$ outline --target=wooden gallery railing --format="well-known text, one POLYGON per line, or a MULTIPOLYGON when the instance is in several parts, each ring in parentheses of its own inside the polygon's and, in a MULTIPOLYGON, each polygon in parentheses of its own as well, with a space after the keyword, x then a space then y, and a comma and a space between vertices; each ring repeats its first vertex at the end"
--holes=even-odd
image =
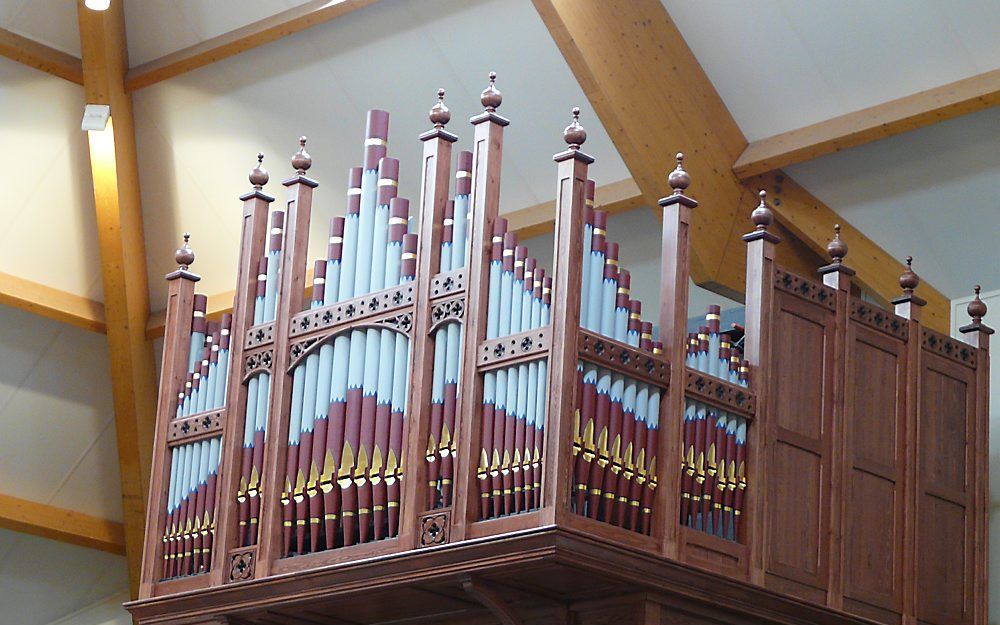
POLYGON ((455 186, 449 183, 455 136, 444 129, 450 117, 440 91, 423 144, 418 234, 409 234, 409 202, 396 196, 399 162, 387 155, 388 114, 369 112, 363 166, 350 170, 346 216, 332 219, 327 255, 313 263, 311 290, 306 288, 313 182, 304 137, 293 159, 285 206, 273 210, 260 154, 245 203, 234 314, 207 324, 186 238, 170 276, 164 354, 141 593, 142 600, 439 546, 557 528, 881 622, 985 623, 988 335, 982 301, 973 301, 963 343, 921 326, 917 276, 908 269, 892 312, 851 295, 852 271, 844 263, 847 247, 836 232, 818 282, 774 265, 775 237, 763 191, 748 235, 745 360, 720 326, 717 306, 697 334, 687 334, 691 214, 696 208, 680 155, 664 200, 659 342, 630 293, 630 273, 618 265, 618 245, 608 240, 606 214, 595 210, 578 110, 563 134, 568 147, 554 157, 557 169, 554 268, 547 274, 498 214, 504 119, 496 112, 502 100, 491 79, 473 123, 473 150, 458 153, 455 186))

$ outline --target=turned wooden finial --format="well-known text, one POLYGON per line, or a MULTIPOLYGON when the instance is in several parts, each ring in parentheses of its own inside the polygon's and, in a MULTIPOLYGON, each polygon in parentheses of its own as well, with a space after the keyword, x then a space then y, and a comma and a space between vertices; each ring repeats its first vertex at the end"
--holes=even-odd
POLYGON ((496 73, 491 71, 489 75, 489 86, 481 93, 481 101, 484 107, 487 112, 494 112, 501 105, 502 99, 502 95, 500 91, 496 89, 495 85, 496 73))
POLYGON ((262 163, 264 156, 263 152, 259 152, 257 156, 257 165, 250 171, 249 180, 255 189, 260 190, 269 181, 269 173, 263 168, 262 163))
POLYGON ((972 319, 974 324, 981 324, 983 318, 987 312, 987 306, 980 298, 981 285, 975 285, 974 289, 975 297, 967 306, 967 312, 972 319))
POLYGON ((753 211, 750 218, 755 225, 757 231, 766 231, 768 226, 773 223, 773 214, 766 202, 766 191, 762 189, 759 192, 760 203, 753 211))
POLYGON ((572 111, 573 121, 564 130, 564 139, 571 150, 579 150, 582 144, 586 141, 587 135, 586 131, 579 123, 580 108, 574 107, 572 111))
POLYGON ((298 175, 304 175, 307 170, 311 167, 312 161, 311 156, 306 152, 305 147, 307 139, 304 135, 299 138, 299 149, 293 156, 291 160, 292 165, 298 175))
POLYGON ((451 115, 450 111, 444 103, 445 89, 439 88, 437 93, 438 97, 437 103, 430 109, 429 116, 430 120, 436 129, 441 129, 450 121, 451 115))
POLYGON ((827 252, 831 257, 833 264, 840 265, 848 252, 848 246, 840 237, 840 233, 841 227, 839 223, 834 226, 834 236, 827 246, 827 252))
POLYGON ((676 154, 676 168, 668 176, 668 184, 673 190, 674 194, 683 194, 690 184, 691 180, 690 176, 683 167, 684 154, 680 152, 676 154))
POLYGON ((186 232, 183 235, 183 245, 175 251, 175 260, 182 271, 188 270, 190 265, 195 261, 195 254, 189 246, 190 233, 186 232))
POLYGON ((903 289, 905 295, 912 296, 914 291, 920 283, 919 275, 912 271, 912 256, 907 256, 906 261, 907 269, 900 275, 899 282, 900 285, 903 289))

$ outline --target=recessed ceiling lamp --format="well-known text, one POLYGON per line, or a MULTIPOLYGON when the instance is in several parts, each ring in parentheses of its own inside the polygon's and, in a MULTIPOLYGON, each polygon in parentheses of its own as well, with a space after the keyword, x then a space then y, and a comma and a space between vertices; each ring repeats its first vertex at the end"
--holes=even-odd
POLYGON ((111 0, 85 0, 84 4, 88 8, 92 10, 98 11, 102 11, 107 10, 110 6, 111 0))

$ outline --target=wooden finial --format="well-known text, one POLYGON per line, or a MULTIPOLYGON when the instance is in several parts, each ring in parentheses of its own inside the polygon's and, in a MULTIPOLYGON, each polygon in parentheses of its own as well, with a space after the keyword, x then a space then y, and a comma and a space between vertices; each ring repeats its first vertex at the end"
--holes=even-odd
POLYGON ((907 256, 906 261, 907 269, 900 275, 899 282, 900 285, 903 289, 905 295, 912 296, 920 281, 919 277, 916 273, 912 271, 912 256, 907 256))
POLYGON ((188 270, 190 265, 195 261, 195 254, 189 246, 190 233, 186 232, 183 235, 183 245, 175 251, 175 260, 182 271, 188 270))
POLYGON ((668 176, 668 184, 673 190, 674 194, 682 194, 689 186, 691 181, 690 176, 683 167, 684 153, 676 153, 676 160, 677 164, 675 169, 668 176))
POLYGON ((311 167, 312 161, 311 156, 306 152, 305 147, 307 139, 304 135, 299 138, 299 150, 292 156, 291 163, 297 174, 302 175, 311 167))
POLYGON ((257 165, 250 171, 249 180, 255 189, 260 190, 269 181, 269 174, 262 166, 262 162, 265 155, 260 151, 257 156, 257 165))
POLYGON ((827 252, 831 257, 833 264, 840 265, 848 252, 848 246, 840 237, 840 232, 841 228, 840 224, 835 224, 834 229, 835 234, 833 238, 827 246, 827 252))
POLYGON ((766 203, 766 190, 761 189, 759 193, 760 203, 754 210, 751 215, 751 220, 755 225, 757 231, 766 231, 768 226, 773 223, 773 214, 766 203))
POLYGON ((494 112, 501 105, 502 99, 502 95, 500 91, 495 88, 496 72, 490 72, 489 77, 489 86, 481 93, 481 101, 484 107, 487 112, 494 112))
POLYGON ((564 139, 571 150, 578 150, 586 140, 587 134, 585 130, 579 123, 580 108, 574 107, 572 111, 573 121, 564 130, 564 139))
POLYGON ((436 129, 441 129, 450 121, 451 115, 449 109, 444 103, 445 89, 441 88, 438 91, 438 102, 430 109, 429 116, 430 120, 436 129))
POLYGON ((974 289, 975 297, 967 306, 967 312, 972 319, 974 324, 981 324, 983 318, 987 312, 987 306, 980 298, 981 285, 975 285, 974 289))

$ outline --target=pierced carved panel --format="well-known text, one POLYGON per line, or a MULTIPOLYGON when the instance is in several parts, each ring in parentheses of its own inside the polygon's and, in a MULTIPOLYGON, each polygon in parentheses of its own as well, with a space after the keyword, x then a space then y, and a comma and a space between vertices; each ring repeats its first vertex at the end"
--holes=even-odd
POLYGON ((717 407, 722 408, 749 418, 755 414, 756 406, 756 395, 747 388, 733 384, 715 377, 686 367, 685 372, 685 394, 717 407))
POLYGON ((269 322, 251 327, 246 331, 244 343, 244 348, 249 349, 259 347, 273 343, 274 337, 274 322, 269 322))
POLYGON ((221 434, 224 427, 226 409, 221 408, 170 421, 168 431, 168 446, 175 446, 209 437, 215 434, 221 434))
POLYGON ((388 328, 401 333, 409 337, 412 329, 413 321, 412 313, 408 311, 395 315, 390 315, 377 318, 364 323, 352 324, 348 327, 340 326, 322 333, 315 333, 303 339, 293 342, 290 349, 290 356, 287 371, 291 372, 301 360, 320 348, 324 344, 329 342, 332 338, 349 330, 371 328, 388 328))
POLYGON ((478 350, 478 365, 481 370, 488 370, 515 361, 531 360, 547 354, 551 345, 551 334, 550 327, 545 327, 482 342, 478 350))
POLYGON ((256 547, 242 547, 234 550, 230 552, 230 568, 228 580, 230 582, 243 581, 253 579, 256 557, 256 547))
POLYGON ((973 369, 977 367, 977 350, 968 344, 960 340, 952 338, 929 329, 925 328, 922 331, 922 348, 936 353, 973 369))
POLYGON ((855 298, 851 298, 850 305, 850 318, 874 329, 904 341, 908 341, 909 326, 907 320, 881 308, 855 298))
POLYGON ((398 309, 412 305, 414 300, 414 284, 410 282, 402 285, 324 307, 299 313, 291 318, 289 336, 294 338, 328 328, 333 328, 374 317, 398 309))
POLYGON ((430 287, 430 298, 432 301, 455 293, 464 292, 466 288, 466 284, 467 268, 463 267, 461 268, 437 274, 432 279, 430 287))
POLYGON ((830 310, 835 310, 835 290, 820 283, 802 277, 779 268, 775 268, 775 276, 774 283, 776 288, 799 297, 826 307, 830 310))
POLYGON ((245 383, 250 377, 263 372, 272 373, 274 356, 274 348, 267 348, 247 354, 244 358, 244 369, 243 382, 245 383))
POLYGON ((420 547, 427 547, 447 544, 450 539, 450 510, 444 509, 430 514, 424 515, 420 520, 420 547))
POLYGON ((464 319, 466 307, 464 294, 439 301, 432 304, 431 317, 431 325, 429 334, 433 334, 439 326, 450 321, 460 321, 464 319))
POLYGON ((619 372, 660 387, 666 387, 669 380, 669 365, 663 356, 653 354, 581 328, 579 337, 578 352, 581 359, 619 372))

